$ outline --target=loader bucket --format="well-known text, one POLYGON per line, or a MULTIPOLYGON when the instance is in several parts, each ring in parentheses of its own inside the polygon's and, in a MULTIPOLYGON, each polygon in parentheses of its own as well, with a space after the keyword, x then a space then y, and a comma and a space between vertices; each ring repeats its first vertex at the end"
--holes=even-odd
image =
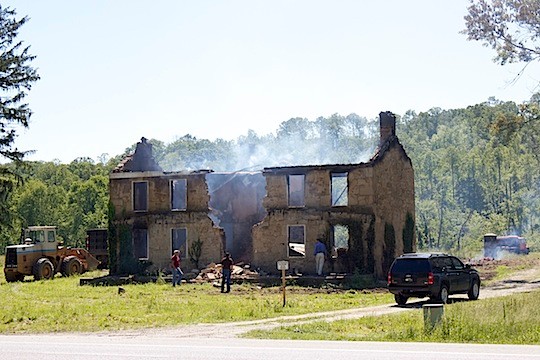
POLYGON ((101 262, 98 260, 91 254, 88 251, 84 250, 85 251, 87 255, 86 259, 87 265, 87 271, 91 271, 96 270, 101 262))
POLYGON ((75 249, 69 249, 67 253, 67 255, 73 255, 77 257, 81 262, 83 266, 84 271, 91 271, 96 270, 101 261, 98 260, 90 253, 85 249, 81 248, 77 248, 75 249))

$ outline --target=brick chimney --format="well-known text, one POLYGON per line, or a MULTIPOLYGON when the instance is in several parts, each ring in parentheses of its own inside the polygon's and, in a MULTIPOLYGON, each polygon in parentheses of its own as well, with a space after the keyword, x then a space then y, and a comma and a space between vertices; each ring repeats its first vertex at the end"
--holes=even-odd
POLYGON ((392 112, 387 111, 385 112, 380 112, 379 116, 380 118, 380 139, 379 146, 383 144, 390 136, 395 136, 395 132, 396 118, 392 112))

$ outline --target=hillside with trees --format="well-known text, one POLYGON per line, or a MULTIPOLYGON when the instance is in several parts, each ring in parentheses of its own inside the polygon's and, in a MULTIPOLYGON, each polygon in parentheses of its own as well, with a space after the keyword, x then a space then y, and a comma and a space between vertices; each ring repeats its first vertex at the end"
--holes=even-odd
MULTIPOLYGON (((397 134, 412 160, 415 172, 416 210, 416 234, 419 248, 455 252, 467 257, 480 254, 483 234, 489 232, 500 234, 514 233, 526 236, 533 247, 539 248, 540 199, 537 194, 540 181, 540 94, 525 103, 502 102, 494 99, 462 109, 446 110, 435 108, 419 113, 409 111, 398 119, 397 134)), ((293 118, 281 123, 275 133, 260 135, 251 130, 234 140, 199 139, 187 134, 168 144, 158 140, 152 140, 155 158, 166 171, 206 169, 221 171, 260 170, 268 166, 283 166, 315 164, 355 163, 368 161, 378 142, 378 119, 367 119, 354 114, 345 116, 334 114, 313 120, 293 118)), ((107 225, 108 175, 123 156, 119 155, 105 163, 96 163, 90 158, 79 158, 68 164, 48 162, 27 162, 21 173, 23 181, 16 189, 9 202, 9 213, 2 219, 10 225, 2 234, 2 246, 19 241, 20 228, 29 225, 57 225, 66 244, 74 246, 83 245, 86 230, 107 225)), ((133 152, 134 144, 123 155, 133 152)))
POLYGON ((528 102, 518 105, 512 102, 501 102, 494 99, 463 109, 450 110, 432 109, 427 112, 418 114, 410 112, 402 116, 400 124, 400 138, 413 161, 415 172, 417 236, 420 247, 456 251, 464 249, 471 256, 481 248, 482 235, 487 232, 499 234, 519 234, 538 244, 537 235, 539 228, 539 199, 538 194, 539 176, 538 137, 540 132, 538 95, 528 102))

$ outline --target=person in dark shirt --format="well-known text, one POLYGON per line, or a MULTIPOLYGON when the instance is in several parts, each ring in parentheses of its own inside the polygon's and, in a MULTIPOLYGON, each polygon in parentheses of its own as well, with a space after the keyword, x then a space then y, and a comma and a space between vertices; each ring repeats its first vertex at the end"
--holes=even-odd
POLYGON ((315 245, 314 253, 316 265, 316 272, 318 276, 321 276, 323 272, 324 263, 326 255, 327 250, 325 245, 322 241, 321 239, 317 239, 317 241, 315 245))
POLYGON ((229 252, 226 252, 224 257, 223 257, 221 261, 222 269, 222 273, 221 292, 223 293, 225 292, 230 293, 231 275, 233 265, 233 261, 229 252), (225 289, 225 283, 227 287, 226 292, 225 289))

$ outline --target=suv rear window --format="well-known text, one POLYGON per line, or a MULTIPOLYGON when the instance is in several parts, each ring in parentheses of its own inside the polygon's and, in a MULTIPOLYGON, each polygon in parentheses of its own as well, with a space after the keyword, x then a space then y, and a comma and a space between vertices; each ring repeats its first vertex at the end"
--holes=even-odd
POLYGON ((426 259, 399 259, 394 262, 391 271, 394 272, 400 273, 407 272, 431 272, 429 261, 426 259))

